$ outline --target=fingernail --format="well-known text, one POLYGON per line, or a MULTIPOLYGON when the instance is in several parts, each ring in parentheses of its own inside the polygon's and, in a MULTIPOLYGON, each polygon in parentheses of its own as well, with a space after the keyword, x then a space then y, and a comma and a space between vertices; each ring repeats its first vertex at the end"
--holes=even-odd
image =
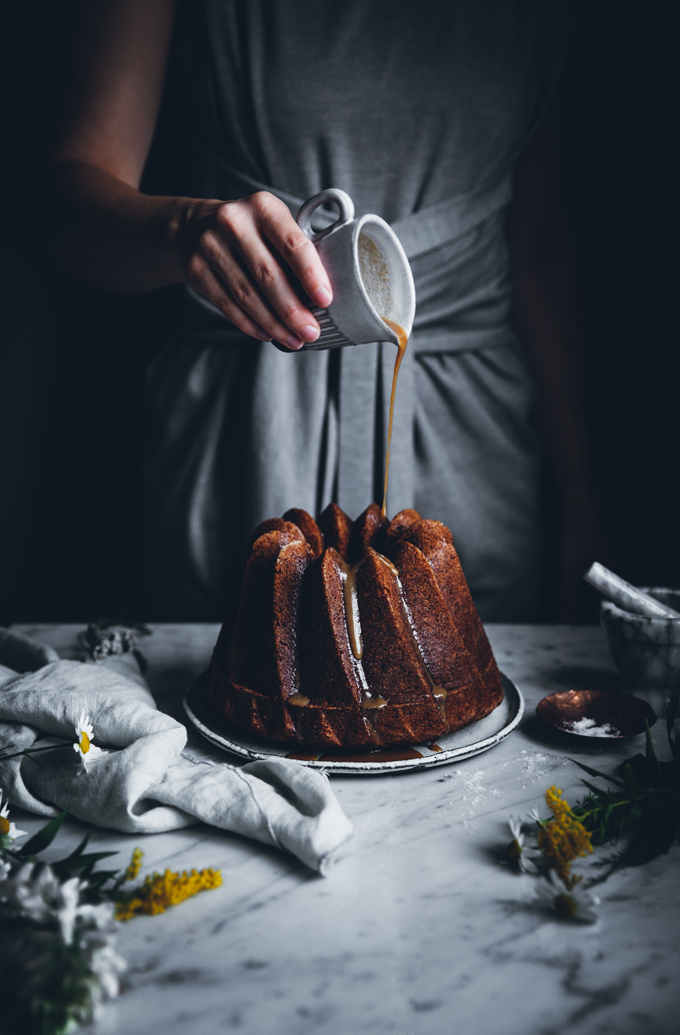
POLYGON ((316 289, 314 293, 314 298, 318 305, 325 307, 332 301, 332 293, 328 288, 321 286, 316 289))
POLYGON ((297 337, 291 335, 286 338, 286 343, 289 348, 296 350, 298 350, 303 347, 304 341, 297 337))
POLYGON ((315 341, 319 337, 320 331, 318 325, 309 325, 303 326, 302 333, 305 340, 309 342, 315 341))

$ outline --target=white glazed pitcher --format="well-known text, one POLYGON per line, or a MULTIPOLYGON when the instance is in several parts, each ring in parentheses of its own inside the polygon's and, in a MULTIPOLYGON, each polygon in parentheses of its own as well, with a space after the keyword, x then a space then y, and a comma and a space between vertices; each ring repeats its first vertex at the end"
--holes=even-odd
POLYGON ((353 201, 344 191, 332 188, 320 192, 305 202, 298 211, 297 222, 314 244, 328 274, 334 298, 326 310, 310 303, 309 308, 319 323, 322 332, 317 340, 304 346, 307 350, 320 350, 379 341, 389 341, 398 345, 397 333, 384 321, 388 318, 410 334, 415 313, 415 289, 411 269, 402 245, 391 227, 377 215, 367 214, 355 220, 353 201), (331 225, 316 233, 311 229, 311 216, 317 208, 329 201, 339 208, 339 217, 331 225))

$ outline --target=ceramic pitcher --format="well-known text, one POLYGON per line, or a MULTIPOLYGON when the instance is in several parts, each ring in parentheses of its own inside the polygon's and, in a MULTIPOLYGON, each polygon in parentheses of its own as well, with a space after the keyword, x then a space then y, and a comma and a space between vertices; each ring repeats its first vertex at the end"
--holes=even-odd
POLYGON ((389 225, 377 215, 368 214, 355 219, 353 202, 346 192, 332 188, 317 193, 302 205, 297 216, 299 226, 313 242, 328 274, 333 292, 333 300, 326 310, 310 303, 309 308, 321 326, 320 338, 303 346, 309 350, 320 350, 379 341, 388 341, 398 345, 397 332, 384 320, 389 319, 410 334, 415 312, 415 288, 410 265, 400 241, 389 225), (333 203, 339 210, 337 221, 315 233, 311 226, 311 218, 315 210, 326 203, 333 203))

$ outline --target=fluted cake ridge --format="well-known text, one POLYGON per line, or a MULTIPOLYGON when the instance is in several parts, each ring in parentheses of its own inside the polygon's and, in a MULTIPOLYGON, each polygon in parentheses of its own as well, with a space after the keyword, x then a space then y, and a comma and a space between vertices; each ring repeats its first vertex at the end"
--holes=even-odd
POLYGON ((254 531, 243 578, 238 609, 233 620, 224 622, 208 673, 212 705, 237 726, 276 741, 288 741, 313 747, 369 748, 428 742, 477 720, 492 711, 503 699, 500 674, 471 596, 448 527, 437 521, 423 519, 416 510, 402 510, 390 522, 373 503, 354 522, 333 502, 315 521, 305 510, 291 509, 281 517, 262 522, 254 531))

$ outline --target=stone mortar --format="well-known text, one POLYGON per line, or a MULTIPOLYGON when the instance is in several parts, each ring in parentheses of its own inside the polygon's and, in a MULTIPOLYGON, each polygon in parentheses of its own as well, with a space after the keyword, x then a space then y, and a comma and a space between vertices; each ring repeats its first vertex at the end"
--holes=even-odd
MULTIPOLYGON (((680 677, 680 619, 649 617, 628 612, 609 601, 602 601, 600 613, 600 621, 607 634, 611 656, 626 685, 667 688, 673 688, 680 677)), ((660 601, 680 610, 680 590, 644 587, 644 591, 660 601)))

